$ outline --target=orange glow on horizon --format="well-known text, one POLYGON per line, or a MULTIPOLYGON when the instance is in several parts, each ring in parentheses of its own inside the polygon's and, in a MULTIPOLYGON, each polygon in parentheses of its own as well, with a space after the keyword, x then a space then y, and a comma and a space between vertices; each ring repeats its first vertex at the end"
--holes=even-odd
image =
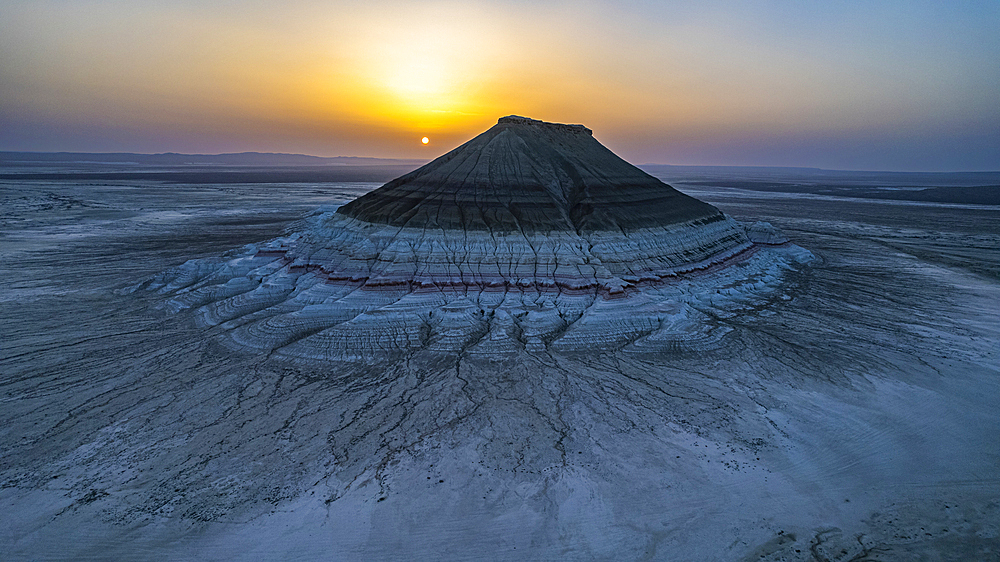
MULTIPOLYGON (((283 4, 157 3, 145 0, 68 3, 57 0, 39 0, 0 6, 0 100, 0 149, 91 151, 102 138, 102 150, 214 152, 262 151, 414 158, 428 156, 427 144, 412 139, 434 138, 433 149, 449 150, 513 113, 547 121, 585 124, 627 160, 668 162, 689 147, 749 147, 761 139, 825 138, 830 139, 914 138, 914 131, 932 139, 980 128, 987 143, 999 119, 994 58, 973 49, 992 40, 994 28, 983 24, 958 37, 947 28, 910 29, 896 25, 901 13, 913 18, 913 8, 869 18, 878 8, 849 8, 829 27, 808 10, 679 8, 644 0, 633 5, 599 0, 578 4, 430 1, 418 3, 297 0, 283 4)), ((936 9, 922 8, 928 21, 940 19, 936 9)), ((968 24, 985 21, 981 15, 961 21, 968 24)))

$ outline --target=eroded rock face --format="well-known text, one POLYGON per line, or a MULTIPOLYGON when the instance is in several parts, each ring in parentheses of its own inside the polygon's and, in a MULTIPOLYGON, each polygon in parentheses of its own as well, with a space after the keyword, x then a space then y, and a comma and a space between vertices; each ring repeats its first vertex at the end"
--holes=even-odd
POLYGON ((441 157, 342 207, 338 213, 361 221, 402 227, 529 234, 555 232, 626 232, 702 220, 708 222, 724 220, 719 209, 681 193, 625 161, 595 140, 590 130, 582 126, 548 123, 511 115, 500 119, 497 125, 441 157))
POLYGON ((766 222, 758 221, 745 227, 746 233, 749 240, 755 244, 772 245, 781 245, 789 242, 788 238, 777 228, 766 222))
POLYGON ((190 261, 147 282, 147 288, 171 294, 170 306, 176 309, 196 307, 205 324, 228 330, 234 343, 300 358, 323 360, 379 359, 419 349, 500 356, 526 351, 628 349, 652 351, 709 345, 723 334, 706 319, 758 306, 777 294, 785 270, 812 257, 765 222, 745 228, 712 206, 682 194, 615 156, 581 126, 548 123, 508 116, 491 129, 444 156, 332 212, 314 214, 289 236, 247 247, 227 261, 190 261))

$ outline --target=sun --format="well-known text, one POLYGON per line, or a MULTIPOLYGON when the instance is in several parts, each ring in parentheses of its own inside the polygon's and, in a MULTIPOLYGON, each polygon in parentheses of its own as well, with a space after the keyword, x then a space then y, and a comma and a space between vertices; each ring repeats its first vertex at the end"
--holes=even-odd
POLYGON ((429 143, 429 138, 425 136, 421 139, 421 143, 426 145, 427 144, 429 143))

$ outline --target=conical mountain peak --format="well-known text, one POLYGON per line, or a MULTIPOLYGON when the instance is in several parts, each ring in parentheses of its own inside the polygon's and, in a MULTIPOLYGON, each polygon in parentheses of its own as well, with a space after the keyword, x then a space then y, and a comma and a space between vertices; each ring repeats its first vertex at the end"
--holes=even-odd
MULTIPOLYGON (((714 207, 684 195, 629 164, 601 145, 587 128, 509 116, 460 147, 330 213, 321 212, 304 219, 300 230, 260 245, 228 262, 207 265, 194 259, 149 285, 153 290, 177 291, 172 307, 200 306, 202 321, 230 332, 236 344, 279 351, 288 358, 377 361, 420 351, 454 357, 468 353, 491 357, 578 350, 676 350, 679 341, 693 342, 697 350, 717 340, 712 325, 699 311, 728 301, 741 309, 771 299, 788 264, 807 258, 771 226, 760 222, 747 229, 714 207)), ((729 307, 710 317, 729 317, 729 307)))
POLYGON ((595 231, 631 231, 701 220, 714 221, 724 217, 716 208, 681 193, 618 157, 594 138, 591 130, 581 125, 550 123, 517 116, 499 118, 497 124, 454 150, 342 207, 339 213, 362 221, 401 227, 483 230, 506 232, 595 231))

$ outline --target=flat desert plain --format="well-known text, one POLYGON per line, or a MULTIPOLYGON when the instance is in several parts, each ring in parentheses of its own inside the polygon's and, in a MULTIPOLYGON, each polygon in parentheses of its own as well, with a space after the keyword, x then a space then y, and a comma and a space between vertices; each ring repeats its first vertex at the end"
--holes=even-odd
POLYGON ((757 309, 708 320, 725 335, 711 347, 651 353, 630 349, 566 353, 528 350, 498 359, 414 353, 397 362, 297 363, 262 350, 234 349, 220 330, 198 324, 194 310, 170 311, 157 291, 131 290, 156 274, 191 259, 210 258, 280 235, 306 215, 345 203, 397 173, 342 181, 273 175, 264 183, 176 175, 99 178, 54 167, 51 177, 4 175, 0 183, 0 549, 4 560, 198 559, 203 560, 459 560, 997 560, 1000 546, 1000 206, 854 198, 811 192, 748 190, 713 180, 696 171, 657 171, 666 182, 744 222, 769 221, 817 259, 789 273, 782 292, 757 309))

